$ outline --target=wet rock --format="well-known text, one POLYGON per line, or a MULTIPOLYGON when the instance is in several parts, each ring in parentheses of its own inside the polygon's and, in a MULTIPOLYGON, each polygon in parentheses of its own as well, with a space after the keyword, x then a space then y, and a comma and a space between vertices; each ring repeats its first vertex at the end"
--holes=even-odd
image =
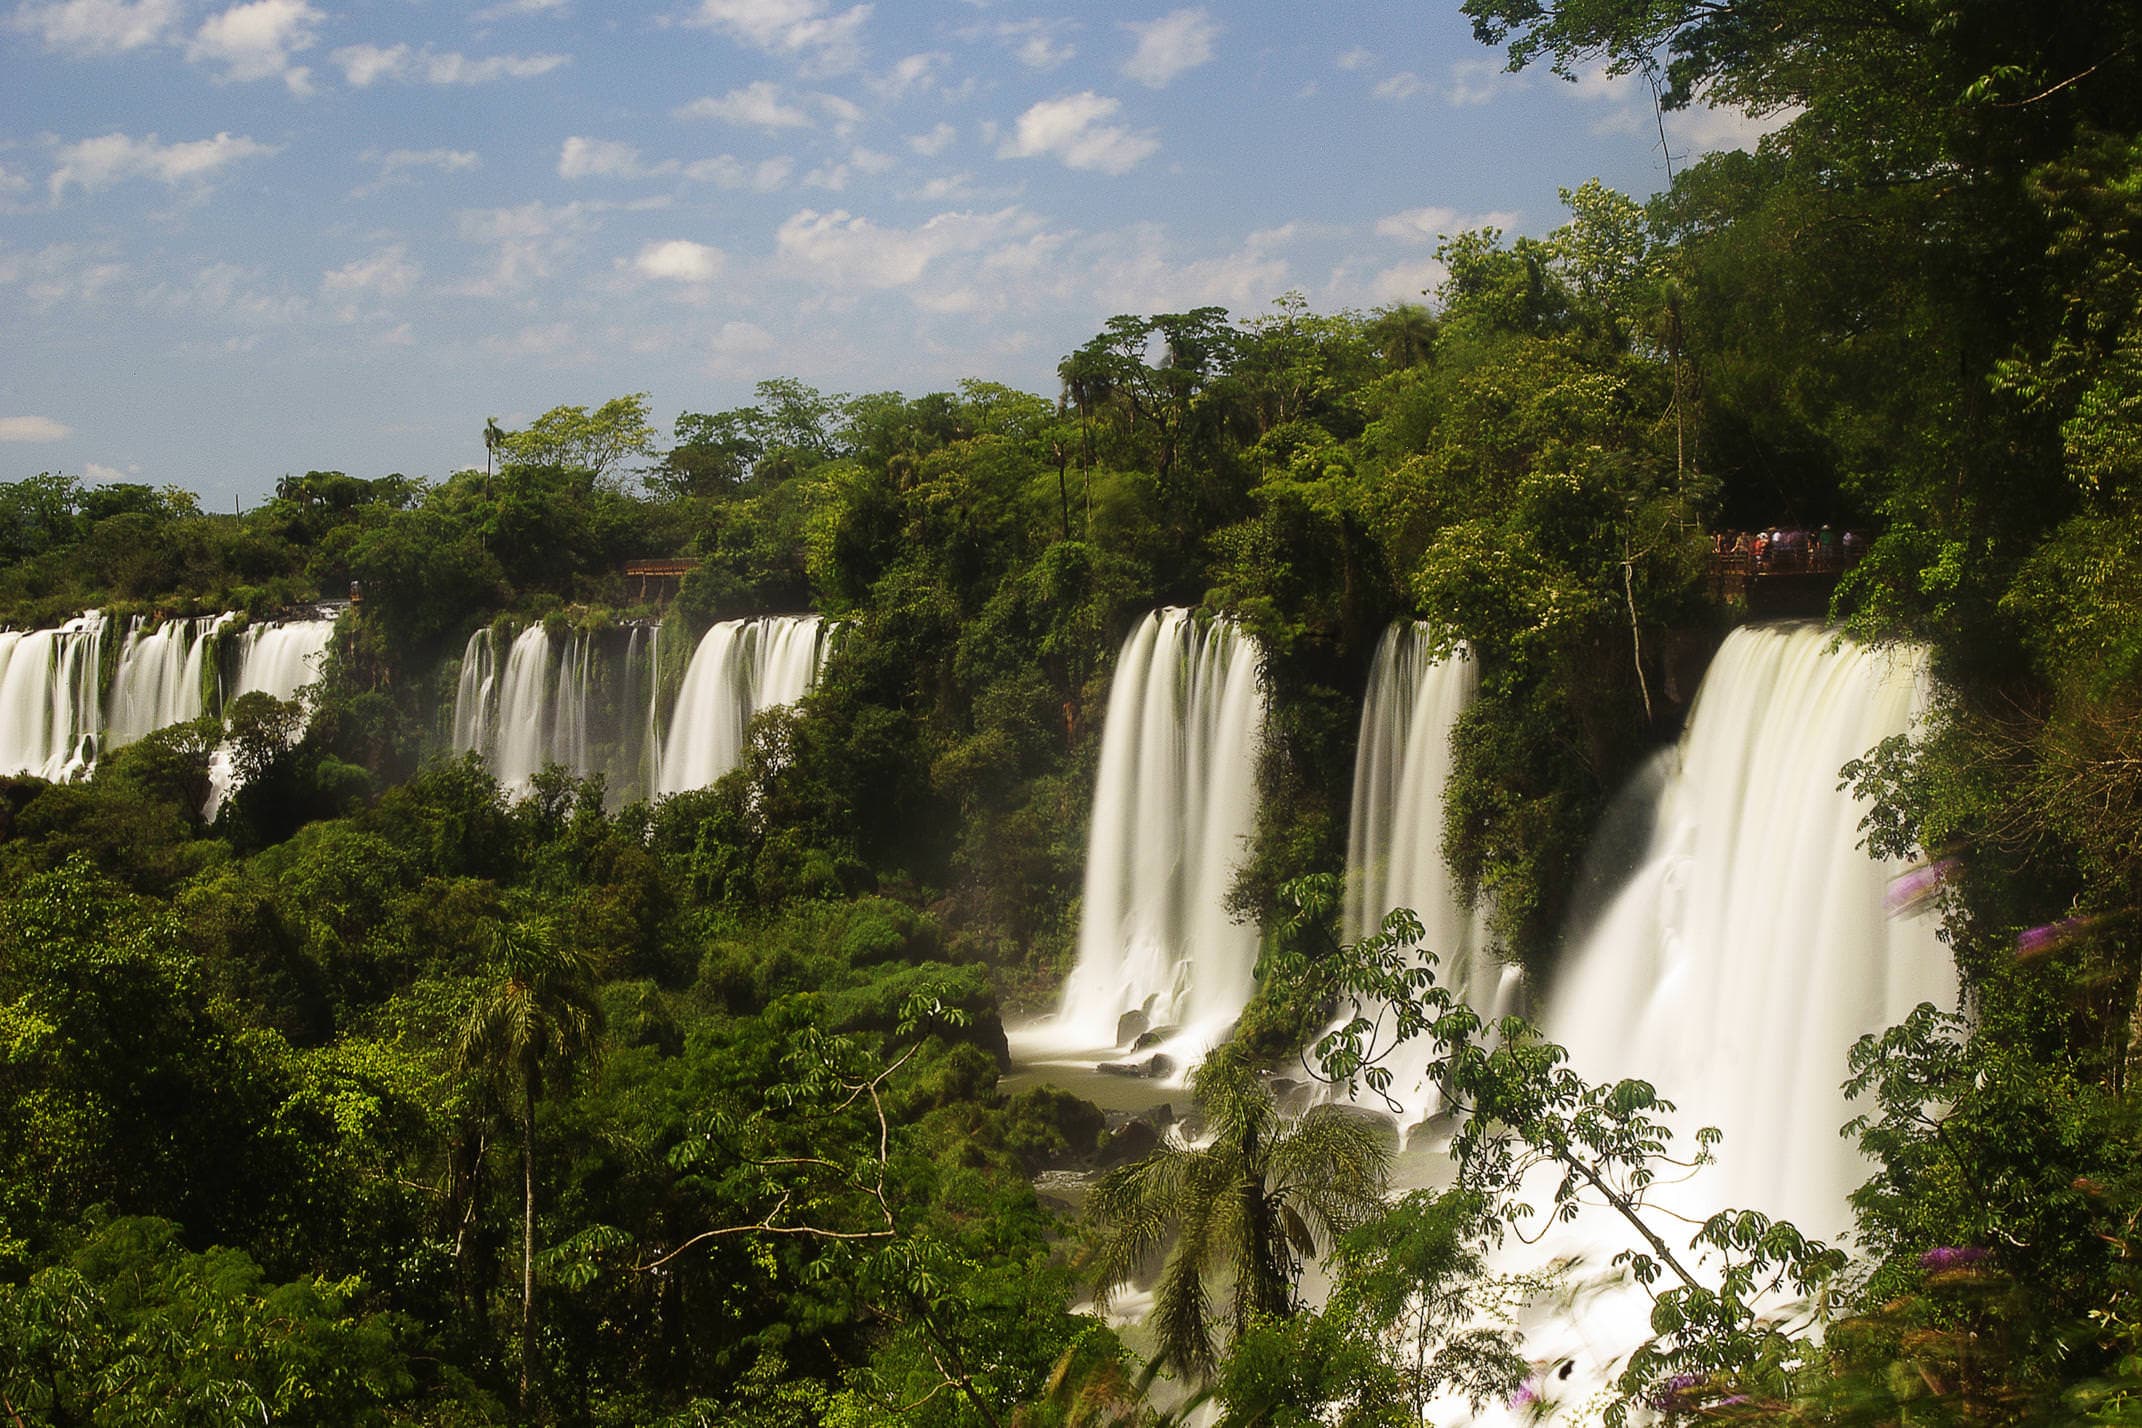
POLYGON ((1149 1029, 1138 1035, 1133 1045, 1133 1050, 1141 1050, 1161 1043, 1179 1033, 1179 1027, 1169 1026, 1149 1029))
POLYGON ((1113 1134, 1101 1148, 1095 1159, 1096 1169, 1108 1170, 1143 1159, 1159 1148, 1163 1139, 1162 1132, 1147 1120, 1140 1118, 1128 1122, 1113 1134))
POLYGON ((1119 1018, 1116 1030, 1115 1044, 1121 1046, 1147 1034, 1150 1024, 1148 1014, 1140 1009, 1133 1009, 1122 1014, 1119 1018))

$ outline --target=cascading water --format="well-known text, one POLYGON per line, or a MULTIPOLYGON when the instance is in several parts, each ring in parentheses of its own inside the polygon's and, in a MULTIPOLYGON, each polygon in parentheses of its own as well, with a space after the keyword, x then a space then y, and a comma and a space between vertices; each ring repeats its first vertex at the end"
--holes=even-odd
MULTIPOLYGON (((1478 668, 1464 649, 1439 659, 1431 658, 1428 631, 1417 622, 1404 622, 1387 629, 1378 646, 1367 687, 1359 733, 1349 833, 1343 931, 1350 941, 1375 933, 1389 911, 1404 907, 1416 913, 1424 929, 1423 949, 1435 953, 1438 982, 1472 1001, 1486 1014, 1499 1015, 1514 1002, 1518 973, 1494 965, 1479 914, 1465 906, 1442 855, 1444 791, 1452 769, 1451 739, 1457 720, 1476 695, 1478 668)), ((1436 1108, 1437 1096, 1427 1077, 1432 1049, 1420 1039, 1400 1045, 1381 1064, 1393 1074, 1387 1096, 1398 1103, 1401 1126, 1413 1126, 1436 1108)), ((1360 1103, 1388 1109, 1381 1098, 1362 1092, 1360 1103)))
POLYGON ((235 617, 229 614, 165 621, 152 631, 145 630, 145 620, 137 615, 130 623, 117 664, 109 704, 105 748, 119 748, 157 730, 202 717, 210 708, 205 662, 214 635, 235 617))
POLYGON ((510 796, 526 795, 541 768, 555 762, 580 777, 603 774, 613 795, 644 793, 649 784, 646 741, 653 722, 655 635, 644 629, 590 631, 582 629, 554 638, 540 622, 507 639, 502 631, 486 628, 474 632, 464 649, 455 696, 452 737, 456 753, 477 752, 510 796))
MULTIPOLYGON (((1921 1001, 1953 1006, 1958 983, 1931 915, 1885 916, 1885 885, 1896 872, 1860 849, 1862 804, 1838 786, 1840 766, 1909 727, 1928 679, 1922 653, 1841 645, 1816 626, 1744 627, 1727 639, 1703 682, 1674 766, 1663 781, 1648 846, 1634 876, 1576 942, 1540 1018, 1545 1034, 1570 1049, 1570 1066, 1594 1083, 1643 1078, 1676 1103, 1684 1150, 1695 1127, 1713 1125, 1726 1132, 1716 1165, 1652 1194, 1663 1209, 1698 1219, 1725 1207, 1757 1209, 1831 1240, 1849 1223, 1846 1197, 1868 1168, 1838 1130, 1852 1113, 1842 1092, 1847 1050, 1860 1035, 1894 1024, 1921 1001)), ((1635 1237, 1616 1217, 1595 1208, 1527 1252, 1533 1265, 1564 1255, 1589 1287, 1534 1315, 1525 1350, 1537 1362, 1573 1361, 1576 1369, 1552 1396, 1568 1407, 1609 1379, 1646 1332, 1651 1299, 1607 1266, 1635 1237)), ((1506 1421, 1537 1422, 1537 1403, 1506 1421)), ((1437 1422, 1476 1421, 1458 1408, 1437 1422)))
POLYGON ((511 645, 496 687, 496 700, 487 755, 492 771, 509 794, 526 793, 548 756, 549 700, 554 691, 550 680, 551 642, 544 626, 538 622, 521 631, 511 645))
POLYGON ((750 720, 762 711, 799 701, 815 684, 828 652, 831 627, 818 615, 760 617, 717 622, 701 640, 688 666, 661 750, 655 792, 667 794, 708 787, 740 763, 750 720))
MULTIPOLYGON (((225 711, 247 694, 264 694, 284 703, 299 698, 304 688, 319 679, 336 626, 334 619, 265 622, 248 626, 237 638, 233 672, 225 702, 225 711)), ((227 746, 222 746, 210 757, 210 794, 203 813, 212 820, 238 784, 238 776, 227 746)))
POLYGON ((99 683, 103 639, 107 622, 99 612, 91 611, 55 629, 0 632, 0 774, 27 774, 55 781, 76 778, 93 766, 103 722, 99 683))
POLYGON ((1172 606, 1143 619, 1122 648, 1106 710, 1098 779, 1088 844, 1077 958, 1055 1017, 1019 1030, 1015 1040, 1022 1055, 1043 1057, 1115 1049, 1147 1028, 1168 1031, 1160 1051, 1179 1067, 1200 1057, 1224 1036, 1253 992, 1258 933, 1232 919, 1225 901, 1255 828, 1257 763, 1265 719, 1258 650, 1229 620, 1197 621, 1188 610, 1172 606))

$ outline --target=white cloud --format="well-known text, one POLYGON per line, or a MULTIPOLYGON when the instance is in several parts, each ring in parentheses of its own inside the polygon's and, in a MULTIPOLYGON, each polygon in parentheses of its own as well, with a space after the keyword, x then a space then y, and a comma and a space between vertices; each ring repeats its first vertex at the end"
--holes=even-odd
POLYGON ((812 72, 831 74, 853 70, 863 59, 859 36, 872 11, 871 4, 859 4, 837 14, 830 12, 823 0, 702 0, 692 23, 719 30, 738 40, 768 52, 799 57, 812 72))
POLYGON ((48 417, 33 415, 0 417, 0 442, 48 442, 64 440, 73 434, 72 428, 48 417))
POLYGON ((595 226, 591 208, 578 202, 556 206, 534 201, 513 207, 462 211, 457 216, 457 226, 462 239, 490 250, 489 270, 464 290, 474 296, 500 296, 520 291, 537 281, 553 276, 559 265, 579 247, 582 237, 595 226))
POLYGON ((0 165, 0 195, 25 192, 31 186, 28 178, 5 165, 0 165))
POLYGON ((1181 263, 1170 259, 1165 232, 1158 224, 1143 223, 1104 237, 1085 254, 1091 266, 1088 282, 1110 311, 1177 311, 1211 303, 1242 312, 1261 307, 1293 285, 1287 263, 1276 251, 1293 235, 1289 227, 1250 235, 1236 251, 1181 263))
POLYGON ((759 325, 747 321, 732 320, 724 323, 708 342, 708 374, 720 378, 738 380, 749 380, 763 375, 766 366, 761 357, 775 346, 773 336, 759 325))
POLYGON ((246 82, 280 77, 295 94, 311 93, 309 69, 291 65, 291 55, 311 47, 317 40, 316 28, 326 15, 303 0, 252 0, 233 6, 203 22, 185 52, 189 61, 222 66, 225 81, 246 82))
MULTIPOLYGON (((1804 112, 1796 106, 1757 116, 1734 108, 1710 105, 1700 101, 1688 108, 1667 113, 1662 118, 1676 162, 1727 149, 1753 149, 1762 137, 1783 127, 1804 112)), ((1563 89, 1581 101, 1601 106, 1603 113, 1589 126, 1594 135, 1624 134, 1644 139, 1656 148, 1659 122, 1648 87, 1637 75, 1609 75, 1601 64, 1577 71, 1574 84, 1563 89)))
POLYGON ((401 297, 409 292, 421 273, 420 267, 408 257, 406 245, 397 243, 322 274, 321 289, 326 294, 350 294, 375 293, 382 297, 401 297))
POLYGON ((1000 22, 989 28, 971 28, 962 32, 962 38, 992 37, 1009 47, 1019 63, 1032 70, 1047 71, 1058 67, 1075 57, 1077 50, 1065 37, 1079 28, 1074 20, 1036 19, 1000 22))
POLYGON ((1454 63, 1450 69, 1450 81, 1444 92, 1445 101, 1456 108, 1487 103, 1520 84, 1521 77, 1508 72, 1502 64, 1492 60, 1468 60, 1454 63))
POLYGON ((29 302, 41 311, 65 302, 98 303, 132 276, 127 266, 114 260, 115 248, 108 243, 90 246, 64 243, 49 245, 34 252, 10 252, 0 248, 0 285, 19 286, 29 302))
POLYGON ((1125 76, 1153 88, 1163 87, 1179 75, 1211 61, 1221 27, 1204 8, 1184 8, 1149 23, 1130 22, 1121 26, 1138 37, 1137 49, 1121 69, 1125 76))
POLYGON ((1374 86, 1371 92, 1373 97, 1392 102, 1401 101, 1421 92, 1426 87, 1424 81, 1416 74, 1410 71, 1402 71, 1383 80, 1374 86))
POLYGON ((868 174, 883 173, 894 167, 897 161, 893 156, 858 145, 849 154, 848 163, 861 172, 868 174))
POLYGON ((642 162, 638 149, 623 142, 572 136, 563 141, 557 167, 558 176, 568 179, 595 178, 640 178, 675 170, 677 166, 673 161, 651 168, 642 162))
POLYGON ((469 18, 472 24, 482 24, 504 19, 543 14, 562 15, 569 11, 569 0, 504 0, 472 14, 469 18))
POLYGON ((1126 172, 1160 148, 1157 138, 1104 122, 1120 108, 1119 101, 1087 91, 1035 103, 1019 117, 1013 134, 998 148, 999 158, 1055 156, 1072 169, 1091 169, 1117 175, 1126 172))
POLYGON ((709 283, 720 275, 726 260, 720 249, 688 240, 675 239, 646 244, 631 262, 632 269, 644 278, 698 285, 709 283))
POLYGON ((572 348, 576 343, 576 334, 570 324, 560 322, 526 326, 510 336, 492 336, 485 339, 484 347, 495 355, 510 356, 552 356, 572 348))
POLYGON ((703 97, 673 110, 673 117, 680 119, 712 119, 771 131, 813 127, 813 121, 803 108, 783 100, 779 87, 769 81, 756 81, 719 98, 703 97))
POLYGON ((1463 214, 1449 206, 1424 206, 1392 214, 1376 221, 1375 231, 1379 236, 1413 244, 1434 244, 1444 236, 1486 227, 1509 231, 1520 223, 1520 215, 1510 211, 1494 211, 1472 214, 1463 214))
POLYGON ((342 68, 347 84, 361 89, 383 80, 444 86, 482 84, 504 79, 523 79, 543 76, 568 63, 571 57, 563 54, 501 55, 472 59, 458 52, 433 50, 428 46, 418 49, 400 43, 385 47, 365 43, 336 49, 329 58, 342 68))
POLYGON ((229 165, 250 158, 278 153, 279 146, 265 145, 247 137, 218 133, 214 138, 163 144, 153 132, 138 139, 118 132, 62 146, 47 187, 56 202, 70 185, 92 193, 133 177, 146 177, 173 186, 186 182, 205 183, 229 165))
POLYGON ((140 466, 131 466, 125 472, 114 467, 91 461, 84 463, 83 476, 85 480, 95 484, 108 484, 125 480, 130 475, 139 475, 140 466))
POLYGON ((1375 52, 1363 47, 1354 47, 1340 54, 1334 62, 1338 69, 1349 72, 1361 70, 1375 63, 1378 57, 1375 52))
POLYGON ((52 0, 48 3, 26 3, 19 7, 8 22, 8 28, 38 36, 48 49, 86 56, 126 52, 164 40, 182 16, 179 0, 52 0))
POLYGON ((940 122, 926 134, 911 136, 907 141, 908 147, 916 153, 928 157, 933 157, 942 153, 957 140, 957 129, 949 123, 940 122))
POLYGON ((903 98, 911 93, 928 91, 938 86, 940 73, 950 62, 950 56, 940 52, 923 52, 909 55, 897 62, 894 67, 871 85, 877 92, 890 98, 903 98))
POLYGON ((1370 281, 1369 294, 1372 301, 1381 303, 1418 301, 1423 296, 1433 294, 1442 284, 1447 276, 1447 268, 1440 260, 1429 258, 1398 264, 1379 271, 1370 281))
POLYGON ((479 167, 481 157, 474 151, 438 148, 425 150, 399 149, 388 151, 366 150, 358 156, 360 161, 377 167, 377 178, 370 184, 362 185, 351 191, 351 198, 363 198, 396 184, 409 182, 412 171, 432 168, 442 173, 466 172, 479 167))
POLYGON ((950 202, 961 201, 971 198, 975 192, 973 174, 963 172, 932 178, 907 197, 926 202, 950 202))
POLYGON ((683 177, 691 181, 712 183, 721 188, 731 190, 747 189, 758 192, 773 192, 785 186, 794 171, 794 160, 784 155, 748 164, 732 155, 724 154, 684 165, 681 171, 683 177))
POLYGON ((1440 235, 1457 231, 1457 211, 1446 206, 1426 206, 1403 211, 1378 219, 1374 231, 1380 236, 1408 242, 1434 242, 1440 235))
POLYGON ((838 290, 900 288, 918 283, 936 260, 950 255, 977 252, 1039 227, 1038 220, 1015 206, 991 213, 951 212, 938 214, 915 228, 883 227, 841 209, 823 213, 806 208, 782 223, 776 234, 777 255, 790 268, 838 290))

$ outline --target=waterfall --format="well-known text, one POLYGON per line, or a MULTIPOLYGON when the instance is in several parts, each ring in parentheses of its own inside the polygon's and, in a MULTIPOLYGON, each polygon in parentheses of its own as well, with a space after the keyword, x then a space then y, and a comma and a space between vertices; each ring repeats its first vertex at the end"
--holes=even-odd
POLYGON ((229 614, 166 621, 149 632, 143 617, 133 617, 121 648, 110 697, 105 746, 114 749, 157 730, 202 717, 210 708, 205 662, 213 636, 235 617, 229 614))
POLYGON ((459 672, 453 716, 452 747, 457 754, 473 751, 489 756, 497 670, 491 629, 483 627, 472 634, 466 644, 459 672))
MULTIPOLYGON (((1379 642, 1364 700, 1354 774, 1342 931, 1349 941, 1371 935, 1394 908, 1410 908, 1423 924, 1423 949, 1435 953, 1438 982, 1472 1001, 1484 1014, 1499 1015, 1514 1005, 1517 971, 1498 967, 1488 955, 1482 918, 1463 904, 1442 854, 1444 791, 1452 769, 1451 739, 1457 720, 1477 693, 1478 668, 1463 648, 1442 659, 1431 659, 1426 628, 1410 621, 1392 625, 1379 642)), ((1399 1102, 1402 1127, 1418 1123, 1436 1107, 1437 1095, 1427 1080, 1432 1048, 1418 1039, 1397 1047, 1382 1064, 1394 1076, 1387 1095, 1399 1102)), ((1363 1091, 1360 1103, 1386 1108, 1379 1099, 1363 1091)))
POLYGON ((487 628, 473 633, 465 650, 457 692, 454 719, 454 751, 477 751, 510 796, 525 795, 544 764, 557 761, 584 775, 587 771, 586 636, 569 637, 553 676, 552 639, 540 621, 521 630, 508 646, 502 667, 497 655, 498 634, 487 628))
POLYGON ((626 630, 577 630, 555 639, 540 622, 507 639, 503 632, 487 627, 472 634, 464 650, 453 704, 452 745, 455 753, 477 752, 510 796, 525 796, 541 768, 555 762, 581 778, 601 774, 613 799, 639 794, 649 786, 647 740, 653 721, 655 634, 636 625, 626 630))
POLYGON ((94 765, 102 723, 100 680, 105 617, 95 610, 54 629, 0 632, 0 774, 26 774, 56 781, 80 777, 94 765))
POLYGON ((667 794, 708 787, 740 763, 749 722, 760 712, 799 701, 815 684, 828 651, 829 626, 817 615, 759 617, 718 622, 708 630, 692 656, 661 748, 655 792, 667 794))
MULTIPOLYGON (((337 625, 333 618, 309 620, 273 621, 250 625, 237 636, 233 675, 224 705, 225 712, 244 695, 262 693, 284 703, 298 698, 304 689, 318 680, 337 625)), ((240 781, 228 745, 220 745, 211 756, 209 770, 210 794, 203 815, 212 821, 240 781)))
POLYGON ((1810 625, 1744 627, 1727 639, 1700 689, 1678 760, 1661 793, 1650 841, 1636 875, 1579 943, 1551 993, 1542 1022, 1588 1077, 1642 1076, 1681 1104, 1688 1123, 1718 1125, 1729 1136, 1705 1196, 1791 1218, 1809 1233, 1833 1234, 1845 1221, 1845 1197, 1865 1176, 1856 1151, 1836 1133, 1850 1115, 1842 1091, 1846 1050, 1860 1035, 1889 1026, 1922 1001, 1954 1004, 1954 967, 1930 917, 1885 917, 1884 888, 1895 872, 1860 849, 1863 805, 1839 784, 1838 769, 1887 737, 1906 732, 1926 693, 1924 654, 1847 645, 1831 650, 1832 634, 1810 625))
POLYGON ((239 636, 234 678, 225 705, 248 693, 265 693, 282 702, 297 698, 301 690, 318 679, 336 627, 334 619, 265 622, 248 626, 239 636))
POLYGON ((544 626, 538 622, 521 631, 511 644, 497 686, 487 753, 491 769, 509 795, 526 794, 549 753, 547 705, 553 690, 549 677, 551 642, 544 626))
MULTIPOLYGON (((1716 1165, 1653 1192, 1659 1207, 1696 1220, 1725 1207, 1757 1209, 1831 1241, 1849 1224, 1847 1196, 1869 1169, 1839 1129, 1853 1114, 1840 1088, 1853 1041, 1896 1022, 1921 1001, 1954 1006, 1958 981, 1932 915, 1885 916, 1884 891, 1895 869, 1860 848, 1863 805, 1839 785, 1838 769, 1886 737, 1906 732, 1927 691, 1923 652, 1861 648, 1810 624, 1743 627, 1728 638, 1701 685, 1687 731, 1659 787, 1650 836, 1634 874, 1574 943, 1539 1019, 1546 1035, 1570 1049, 1570 1066, 1593 1083, 1640 1077, 1676 1104, 1680 1149, 1693 1150, 1693 1129, 1710 1124, 1726 1132, 1716 1165)), ((1635 1246, 1635 1235, 1612 1214, 1594 1208, 1501 1264, 1516 1269, 1567 1256, 1577 1288, 1528 1314, 1526 1353, 1536 1362, 1572 1361, 1574 1369, 1552 1396, 1572 1406, 1610 1378, 1646 1332, 1651 1299, 1608 1266, 1614 1252, 1635 1246)), ((1661 1214, 1678 1247, 1687 1231, 1661 1214)), ((1446 1422, 1476 1421, 1454 1405, 1446 1422)))
POLYGON ((1088 1052, 1117 1047, 1147 1028, 1168 1031, 1161 1048, 1178 1066, 1203 1055, 1225 1035, 1252 993, 1259 934, 1231 918, 1225 900, 1255 829, 1257 765, 1265 714, 1258 652, 1252 641, 1227 619, 1199 622, 1186 609, 1170 607, 1141 620, 1120 653, 1104 718, 1099 773, 1089 835, 1077 956, 1055 1018, 1021 1031, 1020 1041, 1040 1052, 1088 1052))

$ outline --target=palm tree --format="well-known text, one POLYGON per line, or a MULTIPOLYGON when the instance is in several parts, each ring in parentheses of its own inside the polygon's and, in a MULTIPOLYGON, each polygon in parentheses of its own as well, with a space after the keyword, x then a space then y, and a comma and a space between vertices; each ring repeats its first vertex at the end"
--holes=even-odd
POLYGON ((1366 329, 1370 341, 1392 370, 1402 370, 1428 360, 1432 354, 1438 332, 1438 323, 1427 307, 1411 303, 1396 303, 1378 311, 1366 329))
POLYGON ((528 1413, 535 1345, 534 1241, 535 1233, 535 1108, 547 1076, 559 1081, 598 1046, 602 1021, 593 960, 582 950, 561 943, 547 920, 527 919, 500 928, 490 970, 492 980, 473 1005, 455 1043, 456 1067, 490 1082, 505 1105, 517 1104, 524 1188, 520 1406, 523 1417, 528 1413))
POLYGON ((1269 1088, 1239 1053, 1225 1048, 1199 1067, 1191 1086, 1206 1115, 1209 1141, 1197 1149, 1169 1143, 1147 1158, 1110 1172, 1095 1188, 1086 1213, 1096 1230, 1088 1260, 1102 1304, 1173 1235, 1158 1279, 1150 1323, 1157 1339, 1154 1367, 1168 1365, 1197 1380, 1210 1379, 1218 1358, 1208 1280, 1225 1286, 1228 1329, 1238 1336, 1253 1317, 1286 1315, 1295 1309, 1294 1286, 1304 1258, 1327 1248, 1337 1235, 1382 1209, 1388 1154, 1376 1130, 1332 1106, 1320 1106, 1291 1121, 1281 1119, 1269 1088))
POLYGON ((487 418, 483 434, 487 452, 487 477, 494 475, 496 454, 506 436, 495 417, 487 418))

